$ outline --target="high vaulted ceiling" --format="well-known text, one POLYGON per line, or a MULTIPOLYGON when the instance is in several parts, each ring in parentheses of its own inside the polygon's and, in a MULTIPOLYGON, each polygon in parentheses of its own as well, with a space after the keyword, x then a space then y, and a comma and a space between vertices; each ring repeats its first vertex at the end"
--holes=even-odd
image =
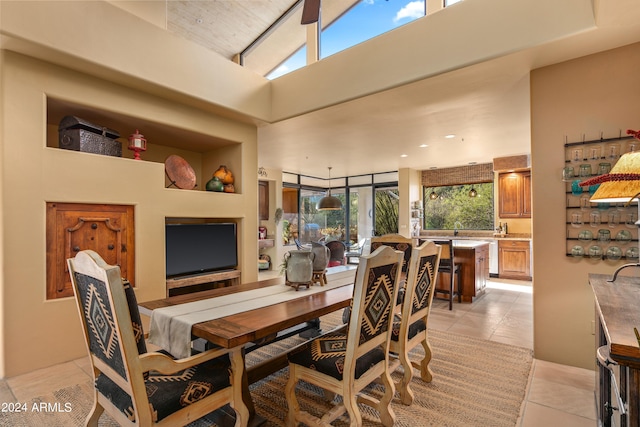
MULTIPOLYGON (((301 26, 302 0, 180 0, 167 2, 167 27, 169 31, 208 48, 231 60, 251 46, 263 33, 268 32, 269 36, 248 52, 243 64, 261 75, 266 75, 297 50, 304 45, 306 36, 305 26, 301 26), (287 19, 277 22, 287 12, 287 19)), ((321 22, 323 29, 360 0, 331 0, 323 3, 321 22)))
MULTIPOLYGON (((326 178, 328 166, 333 166, 332 177, 398 170, 400 168, 427 169, 491 162, 493 157, 530 153, 529 73, 533 69, 631 43, 640 41, 640 3, 636 0, 602 0, 593 2, 596 27, 564 38, 514 51, 500 57, 473 64, 461 64, 458 68, 421 80, 259 127, 259 166, 326 178), (455 134, 456 138, 444 139, 447 134, 455 134)), ((223 1, 169 1, 170 30, 203 44, 196 36, 193 22, 202 19, 217 33, 208 41, 216 43, 209 47, 227 57, 242 49, 290 4, 291 0, 256 1, 227 0, 223 1), (204 5, 215 6, 216 12, 205 18, 204 5), (186 19, 179 22, 178 15, 186 19)), ((468 35, 470 44, 477 42, 475 35, 468 35)), ((456 28, 452 34, 460 34, 464 29, 456 28)), ((526 32, 528 28, 515 28, 511 30, 526 32)), ((503 22, 507 25, 509 17, 505 16, 503 22)), ((463 2, 453 6, 465 7, 463 2)))

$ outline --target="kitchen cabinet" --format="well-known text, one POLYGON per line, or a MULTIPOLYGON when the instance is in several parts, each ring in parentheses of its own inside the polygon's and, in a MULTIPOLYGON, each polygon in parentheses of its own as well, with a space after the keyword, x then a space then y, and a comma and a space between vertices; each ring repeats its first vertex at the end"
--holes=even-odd
POLYGON ((293 188, 283 188, 283 209, 284 213, 298 213, 298 190, 293 188))
POLYGON ((74 296, 67 266, 66 260, 75 256, 80 251, 89 249, 98 253, 107 264, 120 266, 122 276, 135 286, 134 206, 126 205, 92 204, 58 203, 51 202, 46 204, 46 231, 47 299, 52 299, 74 296))
POLYGON ((531 218, 531 178, 530 171, 520 171, 522 172, 501 173, 498 178, 499 194, 499 218, 531 218))
POLYGON ((526 173, 522 174, 522 182, 523 188, 522 186, 523 196, 523 217, 527 218, 531 218, 531 176, 530 171, 526 173))
POLYGON ((269 181, 259 181, 259 220, 269 220, 269 181))
POLYGON ((522 280, 531 280, 530 260, 531 254, 529 240, 500 240, 498 244, 499 270, 499 277, 504 278, 522 280))
POLYGON ((478 247, 475 252, 475 261, 476 265, 475 270, 475 291, 474 296, 477 296, 483 294, 486 288, 488 278, 490 273, 489 270, 489 244, 478 247))

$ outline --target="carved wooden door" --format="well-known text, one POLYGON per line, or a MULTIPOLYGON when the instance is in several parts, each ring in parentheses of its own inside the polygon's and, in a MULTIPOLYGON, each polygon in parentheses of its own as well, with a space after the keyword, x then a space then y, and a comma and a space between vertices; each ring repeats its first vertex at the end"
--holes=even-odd
POLYGON ((75 256, 81 250, 91 249, 98 253, 108 264, 120 266, 122 276, 127 278, 133 285, 135 281, 134 266, 134 235, 133 206, 93 204, 47 203, 47 299, 72 296, 73 292, 66 263, 67 259, 75 256))

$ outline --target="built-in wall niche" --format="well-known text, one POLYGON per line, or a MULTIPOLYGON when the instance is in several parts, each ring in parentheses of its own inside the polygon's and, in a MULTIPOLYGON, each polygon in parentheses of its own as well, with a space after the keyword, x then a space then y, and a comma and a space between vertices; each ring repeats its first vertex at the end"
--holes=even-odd
MULTIPOLYGON (((47 100, 46 147, 59 148, 59 123, 65 116, 74 116, 101 127, 117 131, 121 136, 115 140, 122 143, 122 159, 133 159, 133 152, 128 149, 128 137, 138 130, 147 139, 147 150, 141 153, 142 161, 164 163, 167 157, 173 154, 183 157, 194 170, 196 177, 196 190, 204 191, 207 182, 220 165, 225 165, 233 172, 235 179, 235 193, 242 193, 242 143, 227 140, 195 130, 180 127, 180 123, 189 122, 188 117, 183 117, 183 113, 176 113, 175 121, 171 123, 161 123, 142 117, 137 117, 115 111, 100 109, 77 103, 49 97, 47 100)), ((170 186, 170 181, 165 177, 165 182, 158 185, 170 186)))
POLYGON ((168 296, 238 284, 240 280, 239 257, 238 249, 239 223, 232 219, 167 218, 165 224, 165 260, 167 291, 168 296))

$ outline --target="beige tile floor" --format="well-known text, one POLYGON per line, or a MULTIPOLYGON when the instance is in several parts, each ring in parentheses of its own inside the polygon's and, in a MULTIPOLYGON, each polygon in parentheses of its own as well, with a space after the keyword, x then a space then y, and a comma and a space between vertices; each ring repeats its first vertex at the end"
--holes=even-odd
MULTIPOLYGON (((469 335, 516 346, 533 348, 532 291, 531 282, 490 279, 485 294, 470 304, 462 304, 454 303, 453 310, 448 311, 448 301, 438 300, 434 303, 429 320, 429 327, 434 329, 469 335)), ((594 391, 595 383, 595 371, 577 368, 534 359, 531 375, 519 427, 594 427, 598 424, 596 420, 594 391)))
MULTIPOLYGON (((486 293, 471 304, 465 303, 461 304, 455 303, 452 311, 448 311, 448 302, 440 300, 435 301, 430 317, 430 328, 470 335, 513 345, 532 348, 532 290, 530 282, 490 280, 486 293)), ((534 361, 523 412, 518 427, 569 427, 596 426, 594 396, 595 372, 538 360, 534 361)), ((61 388, 76 384, 91 384, 88 358, 82 358, 49 368, 36 371, 0 381, 0 402, 24 402, 61 388)))

